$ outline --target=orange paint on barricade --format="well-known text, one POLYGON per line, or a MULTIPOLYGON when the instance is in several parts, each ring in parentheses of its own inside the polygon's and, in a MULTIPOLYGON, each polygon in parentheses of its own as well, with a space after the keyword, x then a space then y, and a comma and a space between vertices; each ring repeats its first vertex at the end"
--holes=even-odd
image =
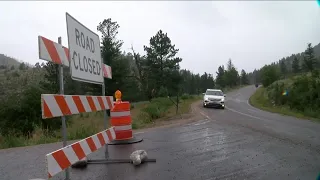
POLYGON ((137 139, 133 137, 132 124, 132 120, 130 110, 130 104, 128 101, 124 101, 118 100, 119 101, 115 102, 113 107, 110 112, 111 119, 110 122, 112 127, 113 125, 115 133, 115 138, 113 142, 109 143, 109 144, 113 145, 120 144, 128 144, 133 143, 140 142, 143 140, 141 139, 137 139))

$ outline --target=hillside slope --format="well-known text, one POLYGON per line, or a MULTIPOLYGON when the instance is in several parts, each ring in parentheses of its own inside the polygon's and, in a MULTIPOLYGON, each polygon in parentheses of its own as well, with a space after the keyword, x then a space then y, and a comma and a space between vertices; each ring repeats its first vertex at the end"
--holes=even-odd
POLYGON ((4 67, 9 67, 13 66, 18 67, 20 64, 21 63, 17 60, 11 57, 9 57, 3 54, 0 54, 0 67, 3 67, 0 69, 4 69, 4 67))
MULTIPOLYGON (((300 64, 302 64, 304 52, 300 52, 302 53, 292 54, 291 56, 287 56, 287 57, 281 59, 279 62, 282 61, 284 61, 286 65, 288 71, 291 72, 292 70, 292 63, 294 59, 295 55, 297 57, 300 62, 300 64)), ((319 63, 318 64, 318 69, 320 66, 320 43, 316 45, 313 48, 315 57, 317 58, 319 63)))
MULTIPOLYGON (((290 55, 291 56, 283 57, 282 59, 278 60, 274 60, 269 64, 274 64, 278 66, 280 72, 280 63, 283 61, 285 65, 287 73, 287 75, 293 74, 292 73, 292 64, 295 57, 297 57, 297 58, 299 61, 300 69, 304 61, 303 60, 304 52, 303 50, 302 52, 290 55)), ((248 77, 251 84, 257 83, 261 83, 261 69, 263 67, 256 69, 252 72, 248 73, 248 77)), ((317 59, 318 62, 316 66, 317 69, 320 69, 320 43, 318 44, 313 46, 314 54, 317 59)), ((307 48, 307 45, 306 46, 307 48)))

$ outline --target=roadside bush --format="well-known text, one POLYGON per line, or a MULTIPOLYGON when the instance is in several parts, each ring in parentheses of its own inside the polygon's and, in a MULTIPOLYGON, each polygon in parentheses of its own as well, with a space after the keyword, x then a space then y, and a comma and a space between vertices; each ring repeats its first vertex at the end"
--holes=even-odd
POLYGON ((278 81, 270 85, 267 89, 268 99, 276 105, 287 105, 291 109, 299 111, 306 115, 313 117, 320 117, 320 75, 319 71, 315 71, 310 75, 306 74, 294 78, 291 83, 286 83, 278 81), (282 93, 285 90, 289 91, 287 96, 283 96, 282 93))
POLYGON ((320 109, 320 76, 315 73, 314 74, 314 75, 310 77, 305 75, 300 77, 293 83, 292 90, 289 103, 290 107, 301 111, 306 111, 308 108, 308 111, 315 111, 320 109))
POLYGON ((161 117, 161 112, 159 107, 155 104, 151 104, 149 105, 142 110, 147 113, 150 117, 152 119, 156 119, 161 117))
POLYGON ((286 104, 287 100, 288 100, 288 96, 286 96, 282 94, 284 91, 288 91, 288 86, 287 88, 283 82, 275 82, 267 88, 268 92, 268 99, 272 101, 275 105, 282 105, 286 104))
POLYGON ((290 99, 288 103, 290 108, 293 109, 299 110, 300 111, 304 111, 304 109, 306 105, 309 106, 308 104, 312 102, 309 101, 309 85, 310 87, 309 77, 308 77, 304 75, 296 79, 292 86, 289 96, 290 99))
POLYGON ((10 133, 14 133, 14 134, 27 136, 34 131, 35 127, 41 125, 41 110, 41 103, 40 99, 41 91, 39 88, 33 86, 26 89, 22 93, 18 94, 13 94, 5 99, 6 102, 2 102, 0 106, 0 115, 1 119, 0 123, 1 134, 5 135, 10 133))
POLYGON ((173 104, 170 99, 166 98, 155 98, 157 99, 153 99, 151 103, 146 106, 146 107, 141 110, 146 113, 152 120, 160 118, 164 116, 166 112, 173 104))
POLYGON ((181 97, 182 100, 191 99, 189 98, 193 97, 188 94, 183 94, 181 97))
POLYGON ((41 116, 41 102, 40 98, 42 93, 44 92, 40 83, 44 75, 44 71, 35 68, 27 70, 16 71, 7 75, 5 79, 1 79, 0 84, 0 118, 0 134, 4 136, 12 135, 19 136, 30 136, 34 131, 38 127, 45 129, 55 130, 61 128, 61 121, 55 118, 47 119, 43 120, 41 116))
POLYGON ((265 65, 261 70, 261 81, 264 87, 267 87, 277 80, 279 79, 279 72, 276 66, 272 65, 265 65))

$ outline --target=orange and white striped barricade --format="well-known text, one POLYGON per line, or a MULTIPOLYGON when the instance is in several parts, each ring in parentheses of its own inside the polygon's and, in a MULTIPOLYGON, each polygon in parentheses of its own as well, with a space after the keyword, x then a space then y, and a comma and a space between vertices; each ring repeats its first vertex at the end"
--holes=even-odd
MULTIPOLYGON (((112 109, 113 105, 113 96, 105 96, 103 90, 102 96, 94 96, 64 95, 63 86, 64 86, 63 79, 63 66, 69 67, 70 65, 69 49, 61 45, 61 37, 57 38, 59 43, 57 43, 41 36, 38 36, 39 55, 39 59, 45 60, 60 65, 59 72, 60 95, 56 94, 41 94, 42 119, 57 117, 62 117, 63 137, 63 145, 65 147, 47 155, 47 160, 48 174, 49 178, 63 170, 66 170, 66 179, 69 179, 69 172, 68 167, 85 157, 90 153, 100 148, 115 138, 114 127, 106 130, 71 145, 67 146, 66 129, 65 120, 64 116, 86 112, 91 112, 112 109)), ((112 79, 112 72, 110 66, 102 64, 102 70, 104 78, 112 79)), ((102 89, 105 89, 103 83, 102 89)), ((107 128, 105 122, 105 129, 107 128)))
MULTIPOLYGON (((41 99, 42 119, 78 114, 85 112, 93 112, 105 110, 113 108, 114 104, 113 100, 113 96, 95 96, 73 95, 47 94, 41 94, 41 99)), ((115 138, 115 132, 113 127, 108 129, 80 141, 64 147, 58 150, 53 152, 46 155, 48 175, 49 178, 66 169, 75 163, 81 160, 91 153, 97 150, 107 144, 115 138)))
MULTIPOLYGON (((69 49, 59 44, 44 37, 40 36, 38 36, 39 55, 39 59, 40 59, 52 62, 56 64, 59 64, 64 66, 69 67, 70 58, 69 57, 69 49)), ((104 78, 112 79, 112 71, 111 67, 105 64, 103 64, 102 68, 104 78)))
POLYGON ((88 155, 96 151, 100 148, 107 144, 115 138, 115 135, 114 128, 112 127, 108 129, 91 136, 67 146, 50 153, 46 155, 46 159, 48 178, 50 178, 64 170, 65 170, 72 165, 86 157, 88 155))
POLYGON ((115 132, 115 139, 108 144, 110 145, 129 144, 141 142, 144 139, 138 139, 134 137, 133 138, 132 124, 132 120, 130 110, 130 103, 127 101, 119 101, 114 103, 114 107, 112 108, 110 112, 111 119, 110 122, 112 127, 113 125, 115 132))
POLYGON ((93 112, 105 110, 114 108, 113 107, 113 96, 95 96, 73 95, 69 95, 49 94, 41 94, 41 99, 42 117, 43 119, 57 117, 70 115, 77 114, 85 112, 93 112))

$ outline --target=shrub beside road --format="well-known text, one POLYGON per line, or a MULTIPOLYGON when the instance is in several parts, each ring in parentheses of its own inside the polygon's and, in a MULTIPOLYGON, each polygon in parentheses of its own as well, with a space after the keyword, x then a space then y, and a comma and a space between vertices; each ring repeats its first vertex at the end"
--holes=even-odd
POLYGON ((255 72, 256 76, 256 82, 261 82, 264 88, 259 88, 250 99, 251 104, 261 109, 286 115, 294 116, 299 118, 317 120, 315 121, 320 121, 320 93, 320 61, 319 57, 320 49, 320 44, 314 47, 309 42, 306 49, 303 53, 290 56, 279 61, 279 63, 272 63, 263 67, 258 71, 255 72), (289 63, 291 66, 287 67, 289 63))
POLYGON ((249 102, 251 105, 262 110, 263 110, 284 115, 286 115, 304 119, 308 119, 320 122, 320 120, 314 116, 311 115, 305 112, 299 111, 292 109, 290 109, 290 107, 286 105, 277 105, 273 103, 272 102, 268 97, 268 91, 266 88, 262 87, 261 87, 250 97, 249 102))

